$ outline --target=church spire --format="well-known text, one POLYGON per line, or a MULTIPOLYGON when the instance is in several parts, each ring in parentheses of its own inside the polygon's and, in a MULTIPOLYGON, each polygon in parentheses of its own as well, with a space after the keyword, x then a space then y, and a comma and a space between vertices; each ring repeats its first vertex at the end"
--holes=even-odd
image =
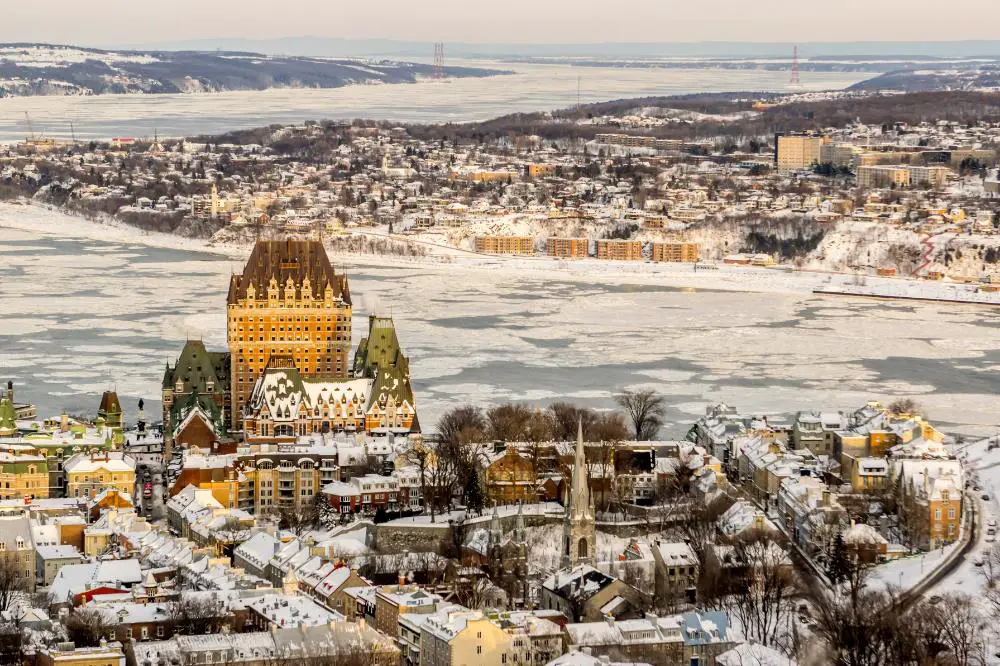
POLYGON ((563 563, 564 567, 593 562, 596 539, 596 525, 594 503, 590 490, 587 470, 581 417, 578 427, 578 434, 574 464, 570 487, 569 500, 564 522, 564 532, 563 563))

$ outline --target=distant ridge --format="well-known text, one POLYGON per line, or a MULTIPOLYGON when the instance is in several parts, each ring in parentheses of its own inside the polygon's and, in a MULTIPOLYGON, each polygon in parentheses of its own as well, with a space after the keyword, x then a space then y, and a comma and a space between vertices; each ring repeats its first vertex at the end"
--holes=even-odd
MULTIPOLYGON (((536 44, 455 42, 446 44, 448 57, 474 58, 523 57, 747 57, 789 56, 796 44, 805 57, 833 56, 874 57, 907 56, 952 57, 1000 56, 1000 40, 970 40, 930 42, 903 41, 801 42, 704 42, 536 44)), ((270 54, 309 56, 401 56, 431 59, 433 52, 433 42, 381 39, 349 39, 313 36, 300 36, 272 39, 220 38, 124 45, 144 49, 247 50, 270 54)))

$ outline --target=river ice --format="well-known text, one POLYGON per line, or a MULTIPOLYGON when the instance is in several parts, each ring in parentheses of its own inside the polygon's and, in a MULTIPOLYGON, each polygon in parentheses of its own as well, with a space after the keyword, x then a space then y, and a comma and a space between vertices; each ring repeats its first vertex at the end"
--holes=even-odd
MULTIPOLYGON (((335 259, 349 273, 355 302, 354 343, 365 333, 367 313, 391 314, 411 363, 412 376, 423 423, 432 425, 442 410, 457 403, 520 400, 541 405, 564 398, 601 408, 612 407, 611 394, 622 387, 651 386, 669 396, 668 435, 679 436, 710 402, 726 401, 748 412, 786 412, 802 409, 848 409, 869 400, 911 396, 923 404, 931 419, 963 433, 994 434, 998 420, 1000 329, 996 309, 983 306, 881 301, 812 295, 810 276, 723 270, 696 277, 679 269, 638 272, 605 266, 589 272, 579 263, 570 272, 543 262, 442 262, 353 257, 335 259)), ((32 206, 0 205, 0 379, 14 378, 22 397, 36 401, 43 416, 65 411, 94 414, 102 390, 114 385, 133 419, 135 402, 141 395, 155 414, 164 364, 175 359, 186 337, 204 339, 209 346, 220 347, 225 343, 225 294, 230 273, 241 269, 242 258, 193 251, 193 243, 90 223, 32 206)))

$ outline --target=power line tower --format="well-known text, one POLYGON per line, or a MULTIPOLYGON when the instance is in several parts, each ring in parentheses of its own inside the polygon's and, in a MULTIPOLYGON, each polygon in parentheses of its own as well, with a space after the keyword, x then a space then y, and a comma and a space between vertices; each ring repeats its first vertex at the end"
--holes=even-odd
POLYGON ((434 48, 433 70, 432 75, 434 79, 440 79, 444 78, 444 43, 435 43, 434 48))
POLYGON ((801 84, 799 66, 799 59, 797 45, 793 49, 793 58, 791 70, 790 83, 791 86, 800 86, 801 84))

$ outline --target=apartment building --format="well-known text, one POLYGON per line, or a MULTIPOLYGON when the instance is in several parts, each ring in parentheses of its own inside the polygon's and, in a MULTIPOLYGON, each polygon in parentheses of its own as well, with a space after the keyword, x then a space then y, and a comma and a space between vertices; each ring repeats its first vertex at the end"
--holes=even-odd
POLYGON ((551 237, 546 240, 546 247, 547 255, 551 257, 566 258, 586 258, 589 253, 589 239, 585 238, 577 238, 551 237))
POLYGON ((596 258, 606 260, 631 261, 640 261, 643 259, 642 252, 642 244, 640 241, 618 240, 596 240, 596 258))
POLYGON ((868 165, 858 167, 858 185, 862 187, 875 188, 923 186, 942 187, 946 184, 950 171, 947 167, 937 166, 887 165, 868 165))
POLYGON ((820 163, 822 156, 821 152, 822 146, 831 141, 826 137, 801 134, 791 134, 789 135, 778 135, 776 139, 776 163, 779 171, 791 171, 811 168, 815 164, 820 163))
POLYGON ((534 237, 528 236, 486 235, 488 236, 477 236, 474 241, 476 252, 487 254, 508 255, 534 255, 534 237))
POLYGON ((651 258, 653 262, 690 263, 696 263, 699 259, 699 245, 695 243, 673 242, 654 242, 652 245, 651 258))

